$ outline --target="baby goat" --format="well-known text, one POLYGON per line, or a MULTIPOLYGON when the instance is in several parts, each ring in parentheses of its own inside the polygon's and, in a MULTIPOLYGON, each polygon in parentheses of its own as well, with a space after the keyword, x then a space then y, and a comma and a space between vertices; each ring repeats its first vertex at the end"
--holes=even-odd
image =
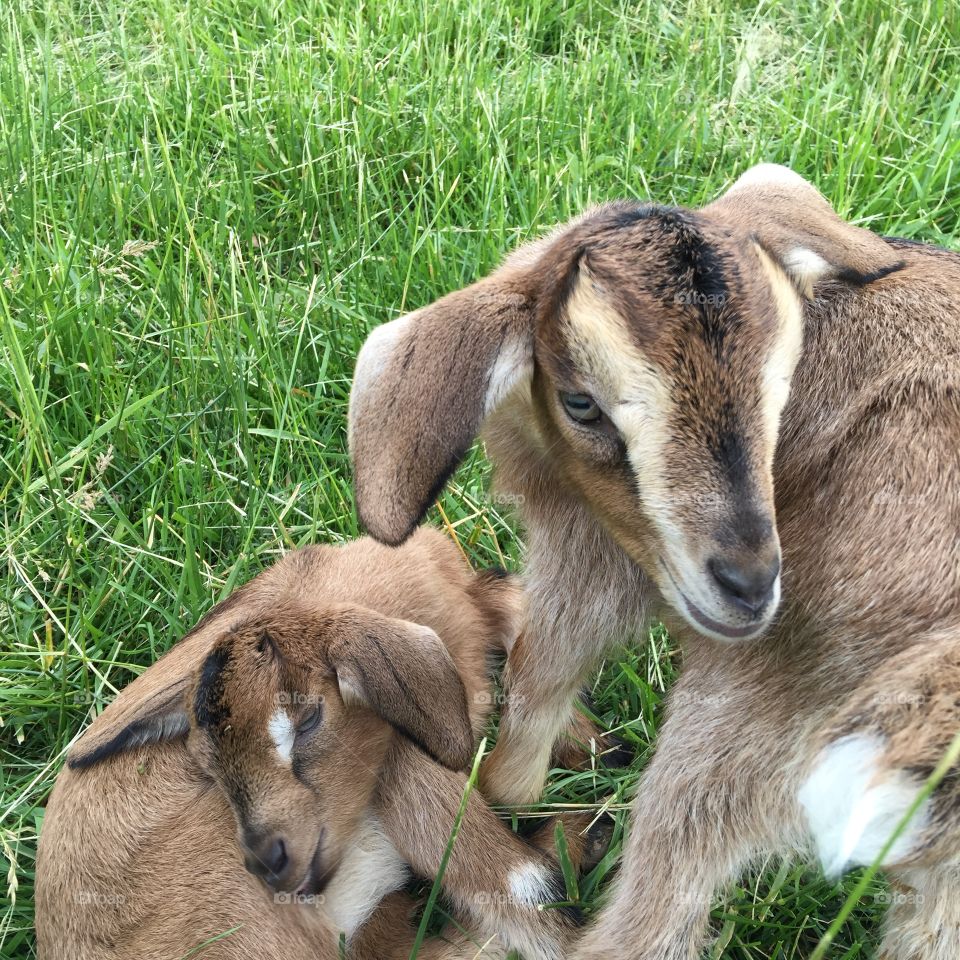
MULTIPOLYGON (((284 957, 293 960, 338 958, 337 931, 345 931, 350 956, 363 960, 408 958, 414 937, 397 892, 412 872, 427 878, 437 875, 466 784, 464 773, 491 709, 490 655, 508 648, 519 626, 519 589, 510 578, 472 574, 449 539, 426 529, 396 551, 367 540, 340 547, 314 547, 293 552, 216 607, 187 637, 125 690, 76 745, 51 797, 42 831, 37 874, 37 920, 40 957, 50 960, 176 960, 207 941, 204 958, 284 957)), ((474 792, 443 877, 443 889, 461 919, 488 944, 484 951, 456 933, 452 943, 430 940, 419 954, 426 958, 500 956, 511 946, 531 958, 559 960, 576 927, 576 910, 540 908, 566 898, 548 827, 530 845, 513 834, 474 792)), ((573 860, 599 853, 597 832, 571 833, 573 860)))
MULTIPOLYGON (((504 802, 528 802, 540 793, 552 744, 567 720, 574 693, 607 647, 661 615, 684 646, 685 666, 636 801, 622 875, 609 905, 575 956, 690 960, 705 942, 711 897, 759 854, 814 844, 829 871, 874 860, 960 726, 960 327, 960 255, 934 247, 879 237, 842 221, 813 186, 782 166, 750 169, 723 197, 699 211, 632 203, 606 205, 518 252, 490 277, 373 331, 359 356, 351 403, 350 432, 359 515, 375 537, 396 544, 408 536, 481 427, 502 488, 515 495, 528 530, 528 620, 508 659, 501 737, 481 776, 487 797, 504 802)), ((897 888, 881 955, 887 960, 956 960, 960 955, 960 787, 954 770, 882 861, 897 888)))

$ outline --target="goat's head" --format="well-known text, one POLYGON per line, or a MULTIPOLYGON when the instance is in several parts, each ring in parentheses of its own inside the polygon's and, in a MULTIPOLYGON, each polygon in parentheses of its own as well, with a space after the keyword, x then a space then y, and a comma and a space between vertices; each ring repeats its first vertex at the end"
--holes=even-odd
POLYGON ((811 186, 786 168, 763 166, 748 172, 725 196, 700 212, 623 203, 602 207, 515 256, 491 277, 374 331, 359 357, 349 417, 358 511, 373 536, 395 544, 408 535, 490 414, 512 395, 523 398, 529 418, 523 455, 554 472, 595 515, 635 562, 655 581, 666 600, 699 632, 725 641, 756 636, 770 623, 778 605, 780 554, 774 511, 772 469, 778 426, 802 343, 802 299, 820 277, 839 277, 861 283, 896 268, 897 256, 881 239, 845 224, 811 186))
POLYGON ((462 680, 444 644, 431 629, 349 604, 317 611, 278 602, 273 610, 247 618, 233 617, 189 676, 174 678, 115 729, 100 732, 90 745, 83 743, 70 759, 71 767, 85 767, 117 752, 186 735, 189 753, 224 793, 235 816, 247 867, 276 892, 319 894, 336 871, 370 805, 394 730, 404 733, 443 765, 459 770, 469 763, 474 744, 462 680))

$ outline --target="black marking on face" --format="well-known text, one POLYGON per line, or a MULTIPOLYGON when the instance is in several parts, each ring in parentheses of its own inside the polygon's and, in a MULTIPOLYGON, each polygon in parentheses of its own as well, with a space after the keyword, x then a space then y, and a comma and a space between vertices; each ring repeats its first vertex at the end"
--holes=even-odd
POLYGON ((616 207, 608 214, 612 226, 617 229, 627 229, 639 222, 650 218, 657 208, 651 205, 642 205, 632 206, 622 205, 616 207))
POLYGON ((733 490, 741 488, 749 481, 750 474, 748 454, 742 431, 738 427, 734 417, 729 417, 715 432, 711 432, 707 438, 707 445, 711 455, 733 490))
POLYGON ((666 249, 666 267, 676 280, 688 280, 699 299, 716 304, 724 304, 728 296, 728 286, 725 274, 723 259, 715 248, 701 233, 687 213, 676 209, 666 208, 659 212, 658 217, 664 231, 673 242, 666 249))
POLYGON ((229 722, 230 712, 225 696, 223 673, 230 660, 231 654, 229 646, 221 645, 211 650, 204 662, 194 700, 194 711, 197 723, 200 727, 208 729, 221 729, 229 722))

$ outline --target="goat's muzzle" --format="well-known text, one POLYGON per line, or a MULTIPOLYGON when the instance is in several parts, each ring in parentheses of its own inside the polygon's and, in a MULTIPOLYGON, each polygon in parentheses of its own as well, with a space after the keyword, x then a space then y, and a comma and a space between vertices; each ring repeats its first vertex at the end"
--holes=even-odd
POLYGON ((665 562, 661 564, 673 589, 668 596, 676 610, 700 633, 724 641, 739 641, 756 637, 769 626, 780 601, 780 549, 774 538, 763 550, 718 553, 708 558, 700 576, 679 577, 665 562))
POLYGON ((305 872, 290 854, 289 841, 280 834, 246 832, 242 841, 245 854, 245 866, 248 871, 263 881, 265 885, 276 892, 313 896, 322 892, 333 873, 333 869, 325 868, 323 861, 323 832, 318 842, 305 872))

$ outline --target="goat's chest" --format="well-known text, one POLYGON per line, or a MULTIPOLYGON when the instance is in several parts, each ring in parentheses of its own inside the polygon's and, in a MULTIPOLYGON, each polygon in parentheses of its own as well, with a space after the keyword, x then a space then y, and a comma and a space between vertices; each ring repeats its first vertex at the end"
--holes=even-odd
POLYGON ((387 837, 379 820, 374 814, 367 814, 349 850, 324 894, 323 908, 337 930, 345 933, 348 940, 370 916, 384 897, 404 886, 409 878, 409 868, 387 837))

